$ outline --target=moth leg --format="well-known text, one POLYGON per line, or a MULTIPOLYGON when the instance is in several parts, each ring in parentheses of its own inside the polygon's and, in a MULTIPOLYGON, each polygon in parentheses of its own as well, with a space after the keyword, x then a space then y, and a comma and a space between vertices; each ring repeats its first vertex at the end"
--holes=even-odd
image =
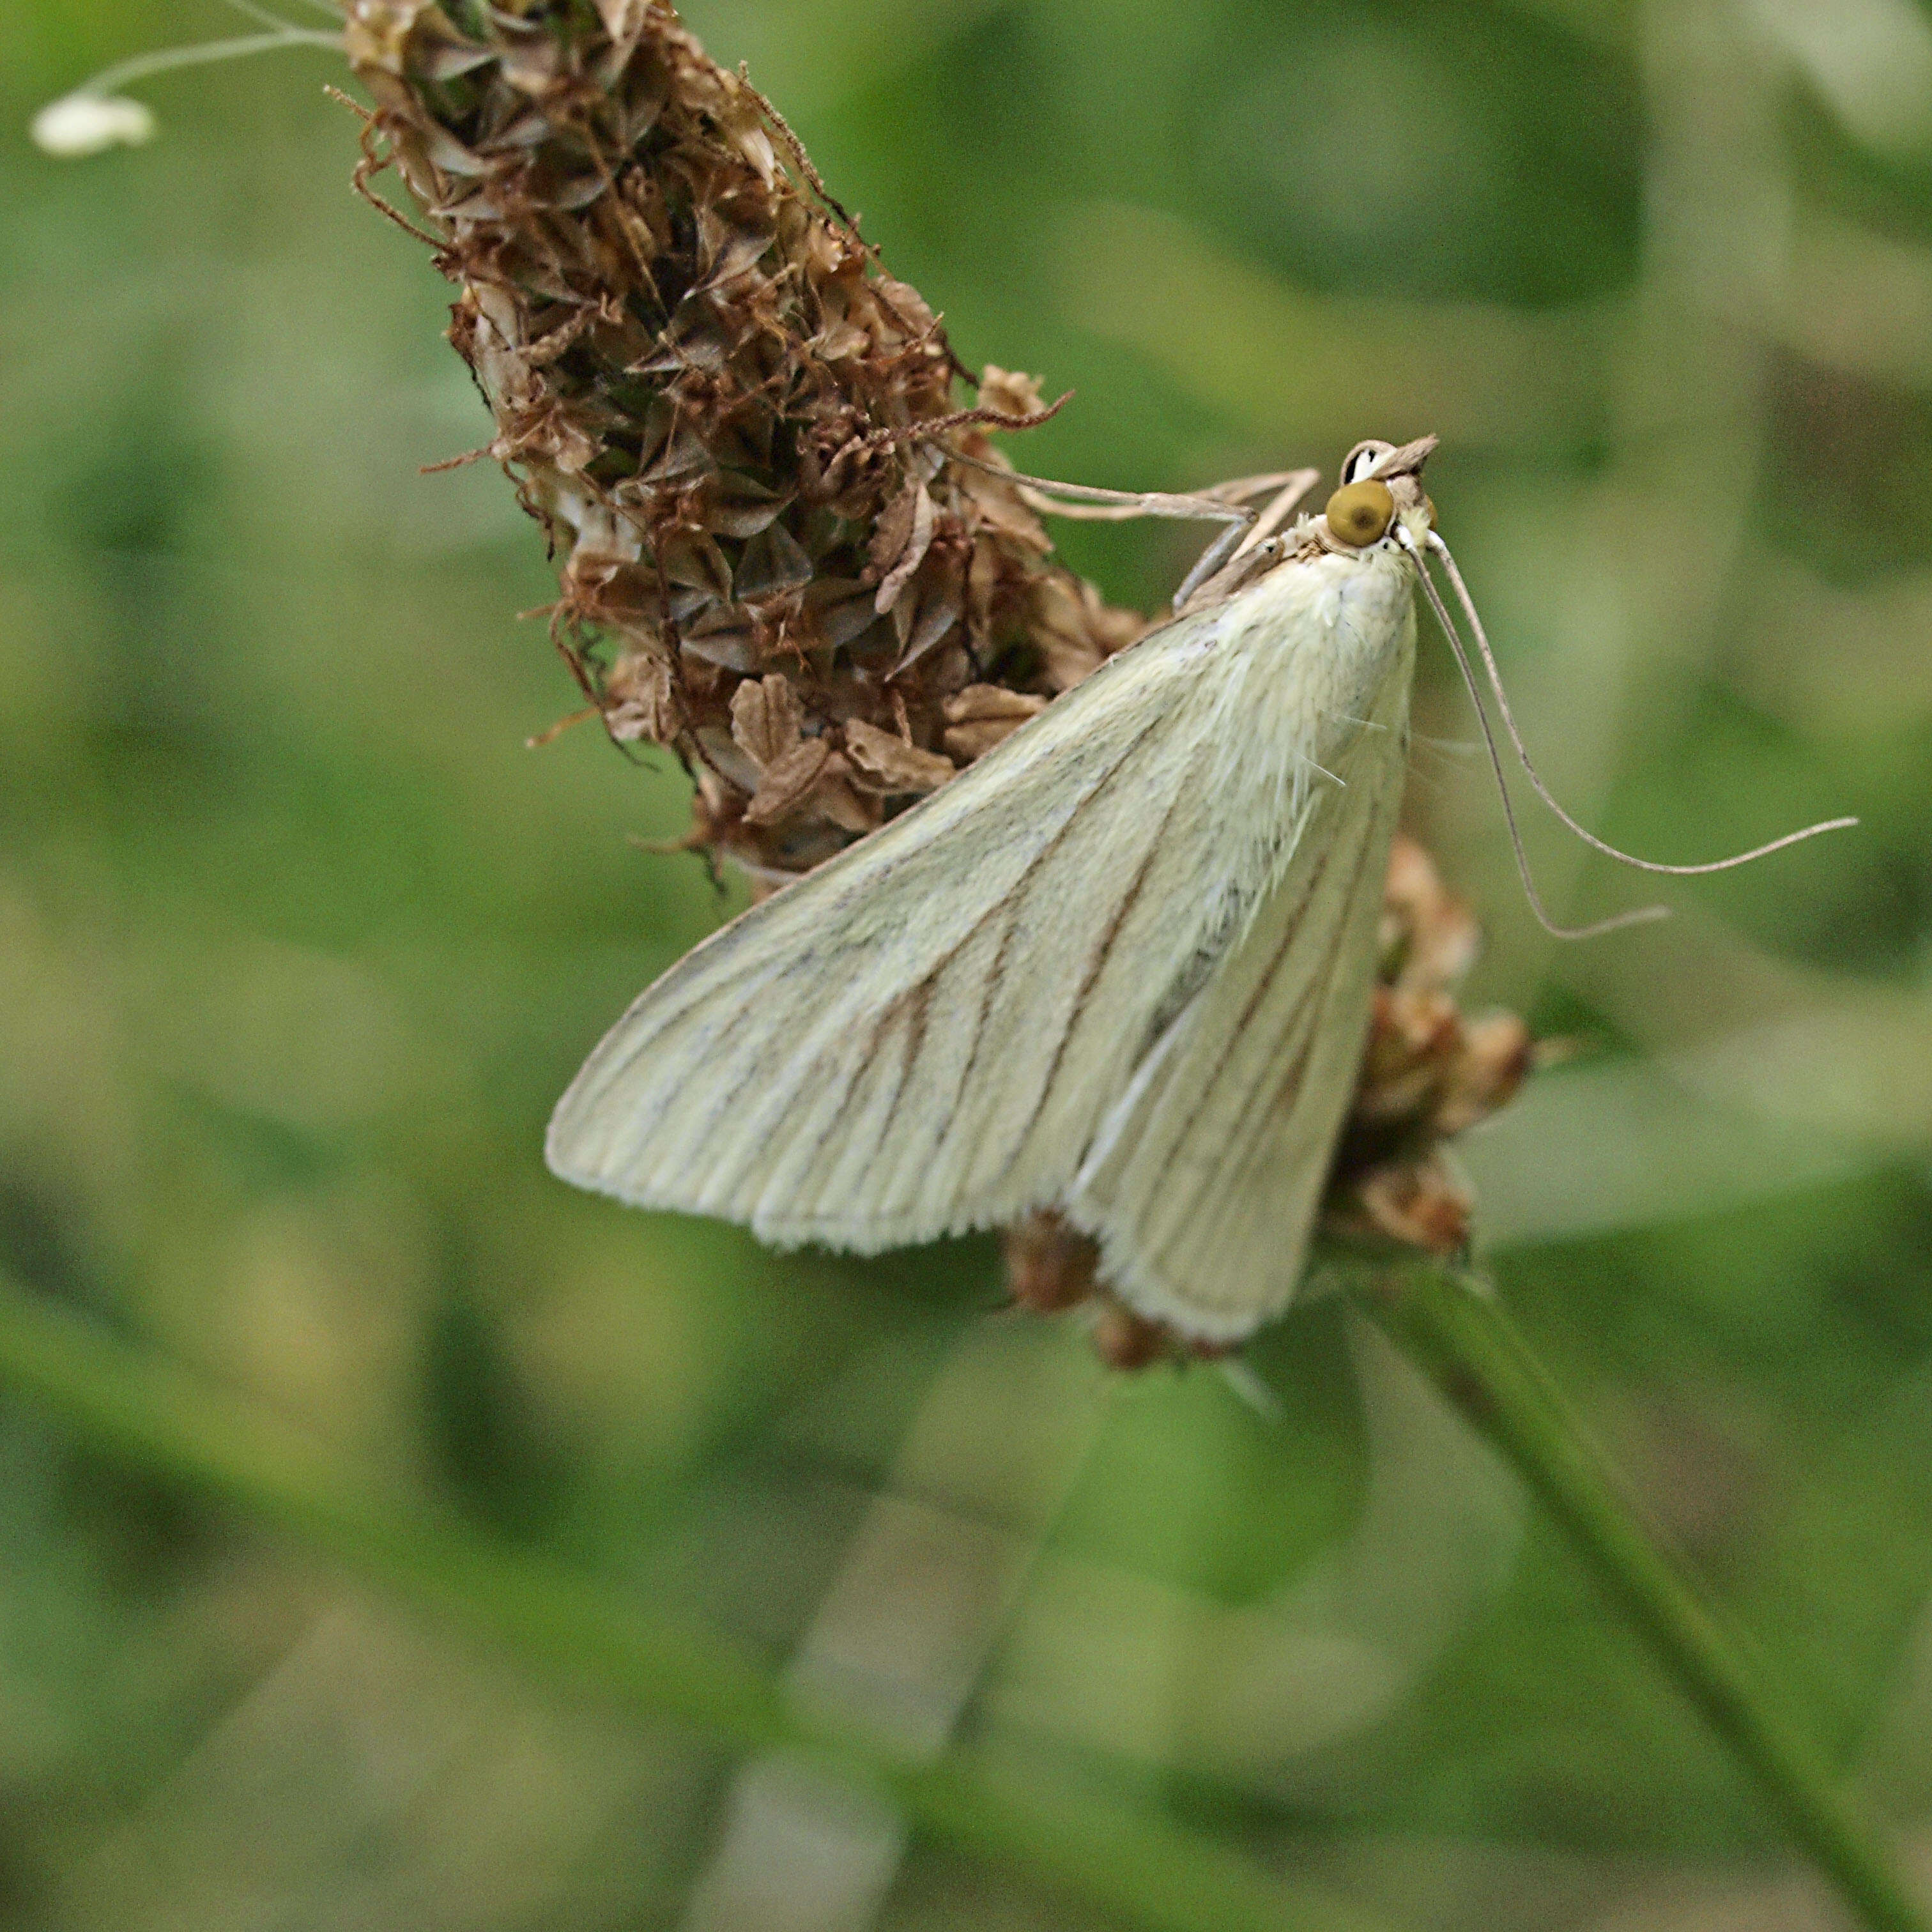
POLYGON ((1285 474, 1238 478, 1194 495, 1123 492, 1030 477, 1016 472, 994 471, 1016 484, 1023 501, 1036 513, 1061 516, 1076 520, 1119 521, 1145 516, 1220 520, 1227 524, 1191 569, 1174 601, 1177 610, 1198 584, 1218 571, 1255 527, 1259 518, 1245 500, 1270 488, 1295 486, 1285 474))
POLYGON ((1172 608, 1178 613, 1202 584, 1214 578, 1230 560, 1237 550, 1247 548, 1243 538, 1252 532, 1253 524, 1236 524, 1220 533, 1201 554, 1176 590, 1172 599, 1172 608))
POLYGON ((1201 586, 1210 580, 1226 563, 1246 553, 1276 532, 1319 478, 1319 471, 1306 469, 1235 479, 1214 487, 1204 494, 1238 502, 1273 489, 1276 493, 1264 509, 1245 524, 1235 526, 1220 534, 1197 560, 1174 594, 1173 607, 1178 612, 1201 586))
POLYGON ((1198 494, 1214 500, 1234 504, 1246 504, 1260 496, 1276 492, 1276 500, 1270 502, 1268 514, 1274 515, 1280 498, 1285 496, 1290 508, 1318 481, 1321 472, 1318 470, 1304 468, 1286 471, 1263 473, 1226 480, 1210 486, 1198 494))
POLYGON ((1229 480, 1198 493, 1127 492, 1035 477, 955 451, 947 452, 951 458, 1014 484, 1028 506, 1036 512, 1078 520, 1118 521, 1144 517, 1220 520, 1228 524, 1197 560, 1174 597, 1176 610, 1228 562, 1265 539, 1279 529, 1318 478, 1320 472, 1310 469, 1255 475, 1229 480), (1274 492, 1265 510, 1251 508, 1251 499, 1274 492))
POLYGON ((1016 486, 1023 500, 1036 512, 1078 520, 1116 521, 1147 516, 1227 522, 1244 527, 1255 520, 1255 511, 1214 490, 1195 494, 1126 491, 1036 477, 949 449, 949 459, 972 466, 1016 486))
MULTIPOLYGON (((1322 472, 1312 468, 1240 480, 1243 484, 1253 486, 1251 494, 1258 495, 1263 488, 1279 486, 1275 494, 1254 523, 1250 526, 1235 554, 1247 551, 1280 530, 1317 482, 1322 472)), ((1230 484, 1207 493, 1212 495, 1235 488, 1230 484)))

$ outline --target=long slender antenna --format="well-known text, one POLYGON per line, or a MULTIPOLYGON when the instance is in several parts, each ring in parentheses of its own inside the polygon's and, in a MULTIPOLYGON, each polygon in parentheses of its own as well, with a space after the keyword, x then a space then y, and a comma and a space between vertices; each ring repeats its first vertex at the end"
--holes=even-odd
POLYGON ((1538 921, 1554 938, 1570 941, 1595 938, 1623 928, 1669 916, 1670 908, 1660 904, 1635 909, 1582 927, 1567 928, 1555 922, 1546 909, 1532 876, 1495 736, 1470 660, 1444 603, 1426 568, 1423 554, 1405 526, 1398 522, 1394 526, 1399 540, 1415 560, 1419 578, 1468 690, 1497 784, 1519 875, 1528 903, 1538 921))
POLYGON ((1556 816, 1585 843, 1624 864, 1653 873, 1684 876, 1714 873, 1744 865, 1823 832, 1857 826, 1858 818, 1848 816, 1816 823, 1736 855, 1719 860, 1694 864, 1669 864, 1643 860, 1609 844, 1578 823, 1555 798, 1534 767, 1514 718, 1498 668, 1475 607, 1446 542, 1432 530, 1426 538, 1427 546, 1442 560, 1470 625, 1506 730, 1533 788, 1556 816))

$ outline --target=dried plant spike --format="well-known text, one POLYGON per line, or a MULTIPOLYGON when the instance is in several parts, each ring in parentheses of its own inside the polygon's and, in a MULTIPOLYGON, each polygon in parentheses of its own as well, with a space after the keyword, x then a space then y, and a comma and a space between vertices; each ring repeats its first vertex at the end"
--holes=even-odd
POLYGON ((1173 1334, 1161 1323, 1144 1316, 1109 1296, 1100 1302, 1092 1331, 1094 1348, 1106 1366, 1122 1371, 1137 1370, 1179 1359, 1180 1346, 1173 1334))
POLYGON ((1496 1111, 1515 1095, 1533 1063, 1534 1049, 1528 1027, 1512 1013, 1465 1018, 1455 998, 1456 985, 1474 962, 1479 934, 1468 909, 1446 890, 1426 850, 1413 839, 1398 836, 1392 848, 1385 888, 1376 1000, 1352 1106, 1340 1139, 1324 1199, 1323 1223, 1328 1234, 1347 1240, 1367 1239, 1444 1255, 1459 1251, 1468 1240, 1473 1202, 1447 1156, 1447 1143, 1496 1111))
POLYGON ((561 594, 552 620, 560 649, 614 740, 670 747, 696 777, 693 844, 738 862, 765 887, 805 870, 930 790, 1146 628, 1058 566, 1024 487, 995 453, 989 435, 1035 427, 1055 413, 1031 378, 992 366, 973 385, 925 298, 886 272, 774 103, 706 56, 670 7, 649 0, 602 0, 594 13, 554 0, 511 11, 452 0, 360 0, 346 28, 350 61, 375 101, 358 182, 393 162, 424 213, 438 265, 458 286, 451 330, 496 418, 488 453, 506 465, 558 557, 561 594), (796 699, 796 740, 761 758, 744 741, 740 696, 777 676, 796 699), (1019 701, 1017 714, 988 710, 986 692, 1019 701))

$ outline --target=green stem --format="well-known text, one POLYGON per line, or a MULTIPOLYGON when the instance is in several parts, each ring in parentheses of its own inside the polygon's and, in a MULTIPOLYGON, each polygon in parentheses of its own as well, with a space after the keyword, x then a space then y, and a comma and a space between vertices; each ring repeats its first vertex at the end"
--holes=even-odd
POLYGON ((1442 1268, 1393 1269, 1357 1291, 1356 1300, 1489 1442, 1498 1449, 1568 1532, 1606 1588, 1618 1601, 1671 1675, 1734 1753, 1755 1773, 1793 1836, 1811 1853, 1856 1912, 1877 1932, 1928 1932, 1928 1922, 1904 1885, 1887 1851, 1842 1796, 1828 1768, 1785 1712, 1765 1672, 1738 1637, 1726 1631, 1676 1574, 1619 1497, 1616 1480, 1487 1285, 1442 1268))
POLYGON ((0 1276, 0 1382, 43 1403, 77 1434, 241 1509, 377 1583, 500 1646, 555 1681, 622 1705, 652 1720, 674 1720, 735 1749, 794 1750, 887 1792, 927 1834, 1012 1864, 1070 1896, 1154 1932, 1390 1932, 1384 1920, 1312 1886, 1275 1881, 1241 1857, 1148 1813, 1029 1778, 986 1752, 957 1748, 934 1760, 910 1761, 794 1708, 764 1658, 716 1635, 650 1615, 638 1604, 355 1477, 290 1430, 221 1399, 179 1369, 128 1348, 0 1276))

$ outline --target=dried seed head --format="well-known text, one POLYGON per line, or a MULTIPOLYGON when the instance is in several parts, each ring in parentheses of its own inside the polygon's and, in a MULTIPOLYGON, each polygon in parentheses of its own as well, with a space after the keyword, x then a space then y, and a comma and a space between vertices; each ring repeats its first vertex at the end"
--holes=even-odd
POLYGON ((1382 932, 1381 971, 1356 1096, 1339 1144, 1325 1198, 1322 1225, 1328 1233, 1344 1238, 1376 1237, 1436 1253, 1452 1253, 1467 1242, 1472 1202, 1444 1156, 1444 1143, 1496 1112, 1516 1092, 1532 1063, 1533 1043, 1522 1020, 1504 1012, 1467 1020, 1455 1002, 1453 987, 1473 962, 1479 936, 1472 914, 1445 890, 1426 850, 1412 840, 1398 837, 1391 854, 1382 932))
POLYGON ((975 683, 944 700, 942 708, 945 725, 943 742, 946 754, 962 766, 985 754, 1026 722, 1045 710, 1048 700, 1042 695, 1010 691, 993 685, 975 683))
POLYGON ((1430 1122, 1435 1132, 1445 1138, 1455 1136, 1495 1112, 1514 1096, 1529 1071, 1534 1054, 1534 1045, 1526 1023, 1514 1014, 1498 1012, 1467 1024, 1462 1030, 1462 1048, 1442 1088, 1430 1122))
POLYGON ((1392 1162, 1364 1174, 1354 1185, 1352 1206, 1360 1216, 1348 1232, 1381 1236, 1386 1240, 1436 1254, 1453 1254, 1467 1243, 1473 1204, 1467 1190, 1434 1149, 1408 1161, 1392 1162))
POLYGON ((1469 908, 1448 893, 1426 850, 1413 839, 1398 838, 1392 847, 1380 934, 1383 982, 1405 988, 1446 988, 1458 983, 1474 963, 1480 942, 1480 932, 1469 908))
POLYGON ((1166 1325, 1143 1316, 1109 1295, 1101 1302, 1091 1334, 1096 1352, 1108 1366, 1119 1370, 1136 1370, 1184 1358, 1184 1347, 1166 1325))
POLYGON ((495 413, 492 444, 560 560, 554 636, 614 738, 670 746, 699 778, 692 842, 737 860, 766 886, 809 867, 944 780, 1147 628, 1050 561, 1051 543, 1018 485, 1002 478, 988 431, 1046 413, 1033 378, 988 367, 971 410, 959 408, 962 367, 919 292, 885 274, 782 120, 746 79, 711 62, 669 7, 652 0, 530 0, 512 10, 464 0, 357 0, 346 30, 350 62, 376 102, 368 152, 382 142, 434 226, 439 265, 459 288, 450 330, 495 413))

